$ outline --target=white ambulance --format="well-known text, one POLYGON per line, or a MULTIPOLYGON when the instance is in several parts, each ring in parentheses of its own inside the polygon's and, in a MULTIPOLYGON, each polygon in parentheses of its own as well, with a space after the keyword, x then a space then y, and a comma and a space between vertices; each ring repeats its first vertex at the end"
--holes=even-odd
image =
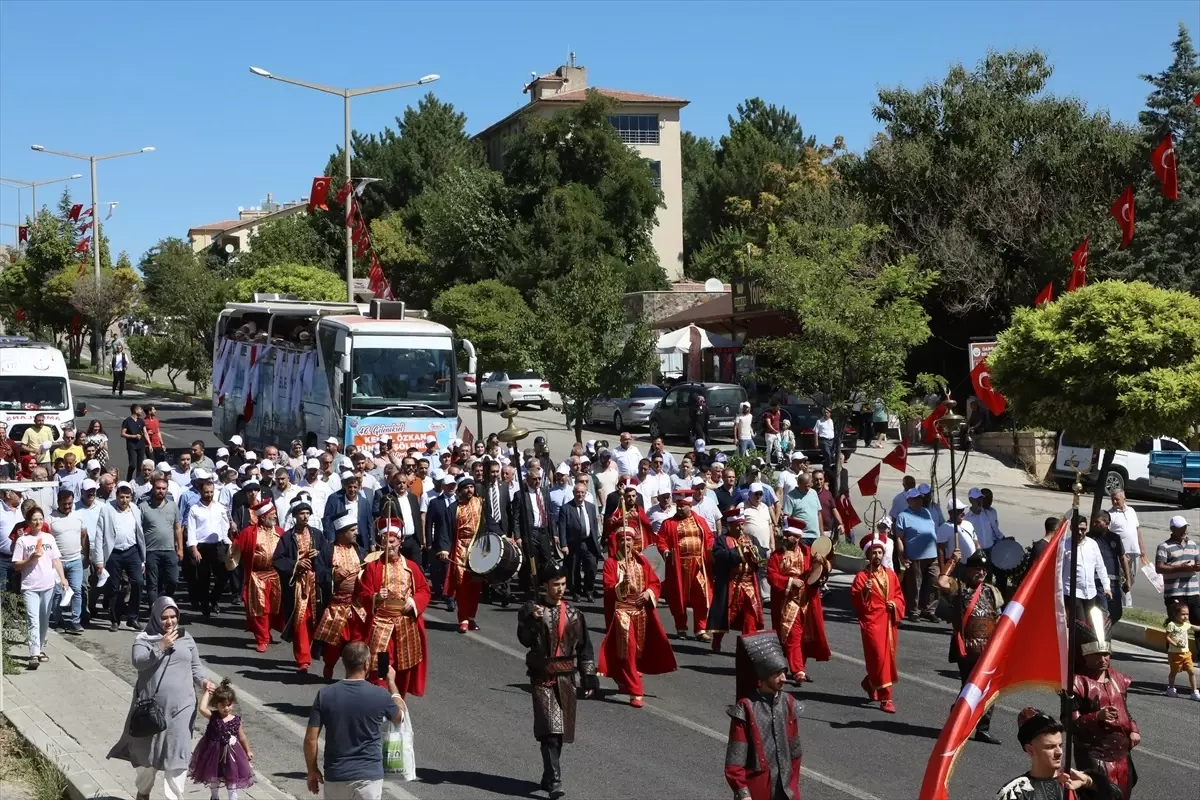
POLYGON ((60 438, 63 426, 75 423, 75 415, 86 415, 86 406, 82 404, 75 408, 66 364, 61 352, 53 344, 32 341, 25 337, 0 337, 0 421, 7 423, 7 435, 19 442, 26 428, 33 424, 35 415, 45 415, 45 424, 53 428, 56 438, 60 438))

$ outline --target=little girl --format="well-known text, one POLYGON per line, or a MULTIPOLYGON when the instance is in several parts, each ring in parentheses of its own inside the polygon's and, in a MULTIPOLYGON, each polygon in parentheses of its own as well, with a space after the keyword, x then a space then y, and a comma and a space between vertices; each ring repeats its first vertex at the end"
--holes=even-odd
POLYGON ((239 717, 232 712, 237 698, 227 679, 214 690, 206 690, 200 699, 198 712, 210 721, 201 740, 196 747, 189 766, 189 777, 193 782, 209 786, 212 800, 217 800, 219 788, 224 785, 228 791, 229 800, 237 800, 238 790, 252 786, 255 782, 251 762, 254 757, 239 717))
POLYGON ((1171 618, 1166 627, 1166 635, 1168 647, 1169 673, 1166 695, 1173 697, 1177 695, 1175 684, 1176 676, 1181 672, 1187 675, 1191 689, 1191 699, 1200 701, 1200 691, 1197 691, 1197 681, 1188 641, 1188 635, 1191 628, 1189 621, 1189 611, 1186 603, 1179 603, 1171 608, 1171 618))

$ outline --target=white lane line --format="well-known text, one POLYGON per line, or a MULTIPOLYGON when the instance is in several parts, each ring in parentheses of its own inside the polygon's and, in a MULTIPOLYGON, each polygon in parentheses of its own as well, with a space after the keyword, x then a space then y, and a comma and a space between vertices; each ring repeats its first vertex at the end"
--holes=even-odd
MULTIPOLYGON (((722 743, 727 742, 727 733, 723 733, 659 707, 655 704, 646 701, 643 710, 722 743)), ((801 771, 805 777, 830 787, 857 800, 882 800, 876 796, 858 788, 815 771, 808 767, 802 766, 801 771)), ((490 639, 476 632, 469 632, 466 637, 521 661, 525 661, 525 652, 490 639)), ((450 619, 428 609, 425 613, 426 618, 432 618, 444 623, 451 623, 450 619)))

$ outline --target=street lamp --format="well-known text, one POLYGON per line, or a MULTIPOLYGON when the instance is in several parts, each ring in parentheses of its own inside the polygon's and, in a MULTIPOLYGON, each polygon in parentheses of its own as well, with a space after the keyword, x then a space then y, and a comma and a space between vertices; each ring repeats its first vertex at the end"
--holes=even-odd
MULTIPOLYGON (((351 139, 350 100, 354 97, 425 85, 436 81, 441 77, 437 74, 428 74, 415 81, 377 86, 359 89, 340 89, 275 75, 264 69, 250 65, 249 70, 255 75, 269 79, 342 97, 344 104, 344 154, 345 176, 347 182, 352 181, 351 168, 351 139)), ((351 212, 351 203, 347 201, 345 211, 345 237, 346 259, 345 267, 348 299, 351 303, 355 302, 353 287, 353 265, 354 261, 352 235, 351 212)))
POLYGON ((34 226, 36 224, 38 212, 38 207, 36 201, 36 190, 38 186, 45 185, 77 179, 82 177, 82 174, 77 173, 66 177, 41 181, 27 181, 22 179, 8 178, 0 177, 0 182, 11 184, 21 187, 27 187, 31 189, 33 210, 31 219, 34 226))
MULTIPOLYGON (((97 291, 100 285, 100 241, 98 233, 98 199, 96 162, 145 153, 153 152, 155 148, 151 146, 144 147, 138 150, 100 155, 84 155, 66 151, 53 150, 34 143, 30 148, 35 151, 47 153, 89 162, 91 182, 91 202, 92 212, 91 229, 93 252, 94 275, 97 291)), ((94 370, 99 368, 99 340, 102 335, 97 322, 93 319, 92 353, 94 370)))

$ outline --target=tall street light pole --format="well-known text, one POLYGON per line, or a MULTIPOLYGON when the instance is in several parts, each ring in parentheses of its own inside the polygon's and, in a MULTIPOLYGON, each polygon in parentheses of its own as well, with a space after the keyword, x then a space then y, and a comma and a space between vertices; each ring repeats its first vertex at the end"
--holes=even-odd
MULTIPOLYGON (((437 81, 440 76, 436 74, 429 74, 415 81, 377 86, 359 89, 340 89, 275 75, 262 68, 251 66, 249 71, 258 76, 342 97, 344 108, 344 160, 345 178, 348 183, 352 180, 351 165, 351 133, 350 100, 354 97, 425 85, 437 81)), ((351 204, 348 200, 345 206, 345 277, 349 302, 355 302, 353 286, 353 269, 354 259, 352 235, 351 204)))
MULTIPOLYGON (((100 287, 100 240, 98 230, 98 195, 96 163, 101 161, 152 152, 156 149, 150 145, 137 150, 101 155, 84 155, 71 152, 54 150, 36 144, 30 146, 34 151, 63 156, 89 162, 91 182, 91 231, 93 255, 94 276, 97 292, 100 287)), ((103 334, 97 320, 93 320, 92 348, 93 370, 99 370, 99 343, 103 334)))
POLYGON ((0 182, 6 183, 22 187, 27 187, 31 189, 33 211, 31 218, 32 225, 36 225, 38 213, 38 206, 36 202, 36 191, 38 186, 45 185, 77 179, 83 176, 77 173, 66 177, 55 179, 40 181, 27 181, 22 179, 8 178, 0 177, 0 182))

